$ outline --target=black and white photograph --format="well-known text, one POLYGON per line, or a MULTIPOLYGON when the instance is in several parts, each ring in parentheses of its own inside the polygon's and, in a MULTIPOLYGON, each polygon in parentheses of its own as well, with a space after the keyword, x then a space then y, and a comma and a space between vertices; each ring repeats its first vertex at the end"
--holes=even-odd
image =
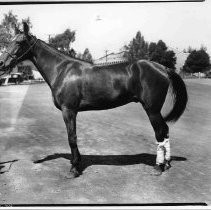
POLYGON ((181 206, 203 208, 211 205, 211 47, 211 1, 55 1, 17 1, 2 1, 0 3, 0 207, 30 207, 82 206, 86 207, 115 206, 139 207, 144 206, 181 206))

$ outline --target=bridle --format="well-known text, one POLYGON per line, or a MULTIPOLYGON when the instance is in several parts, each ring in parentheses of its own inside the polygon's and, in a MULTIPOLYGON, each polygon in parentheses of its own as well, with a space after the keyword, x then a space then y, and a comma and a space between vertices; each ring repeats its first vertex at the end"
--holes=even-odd
MULTIPOLYGON (((38 40, 36 37, 36 41, 33 37, 34 42, 31 46, 28 42, 29 47, 23 54, 18 57, 15 55, 13 55, 7 51, 3 52, 6 53, 11 57, 11 58, 15 60, 15 65, 19 64, 18 63, 18 60, 22 58, 24 56, 34 47, 38 40)), ((1 76, 7 73, 9 73, 13 70, 12 69, 9 65, 8 69, 10 70, 4 72, 1 74, 0 75, 1 76)))

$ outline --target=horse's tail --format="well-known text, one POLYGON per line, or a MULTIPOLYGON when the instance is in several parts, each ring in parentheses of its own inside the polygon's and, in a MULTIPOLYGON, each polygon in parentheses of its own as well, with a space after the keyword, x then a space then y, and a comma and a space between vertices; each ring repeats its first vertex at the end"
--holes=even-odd
POLYGON ((172 87, 172 91, 173 99, 174 103, 173 108, 168 115, 164 117, 164 120, 167 122, 176 122, 180 117, 183 113, 186 107, 188 100, 188 96, 186 86, 184 82, 180 76, 178 74, 171 70, 168 70, 167 72, 170 80, 170 83, 172 87))

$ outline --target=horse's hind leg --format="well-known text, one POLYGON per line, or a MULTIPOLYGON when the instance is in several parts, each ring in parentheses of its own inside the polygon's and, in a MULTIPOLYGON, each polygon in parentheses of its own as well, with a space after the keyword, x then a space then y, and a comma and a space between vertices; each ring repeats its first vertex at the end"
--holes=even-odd
POLYGON ((155 113, 150 110, 146 110, 147 113, 153 128, 155 132, 155 136, 157 141, 158 146, 157 147, 157 151, 156 164, 154 168, 155 169, 155 173, 156 175, 160 175, 162 173, 163 167, 164 165, 164 170, 170 168, 170 149, 169 134, 169 130, 168 126, 165 122, 160 112, 159 113, 155 113))
POLYGON ((79 163, 81 159, 77 144, 76 127, 76 117, 77 113, 76 112, 65 107, 63 107, 62 110, 63 118, 66 125, 68 135, 68 139, 71 150, 72 157, 71 162, 72 166, 70 172, 70 177, 68 178, 73 178, 78 176, 80 175, 79 168, 79 163))

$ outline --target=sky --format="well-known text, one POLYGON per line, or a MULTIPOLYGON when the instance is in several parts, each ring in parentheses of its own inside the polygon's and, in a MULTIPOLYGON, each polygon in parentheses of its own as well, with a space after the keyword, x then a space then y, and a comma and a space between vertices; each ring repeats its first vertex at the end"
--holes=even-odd
POLYGON ((12 6, 0 5, 0 23, 3 18, 3 14, 10 10, 17 15, 20 20, 24 18, 30 17, 33 27, 30 31, 38 38, 47 41, 49 33, 52 37, 68 28, 76 31, 76 39, 72 46, 77 52, 83 52, 85 48, 88 48, 95 59, 104 56, 107 49, 108 53, 119 52, 123 46, 129 43, 136 34, 140 30, 146 41, 152 42, 156 42, 161 39, 165 42, 170 49, 177 49, 180 51, 189 47, 200 49, 201 45, 206 46, 209 54, 211 55, 211 1, 207 0, 204 2, 196 2, 154 3, 112 4, 80 4, 46 5, 16 5, 12 6))

